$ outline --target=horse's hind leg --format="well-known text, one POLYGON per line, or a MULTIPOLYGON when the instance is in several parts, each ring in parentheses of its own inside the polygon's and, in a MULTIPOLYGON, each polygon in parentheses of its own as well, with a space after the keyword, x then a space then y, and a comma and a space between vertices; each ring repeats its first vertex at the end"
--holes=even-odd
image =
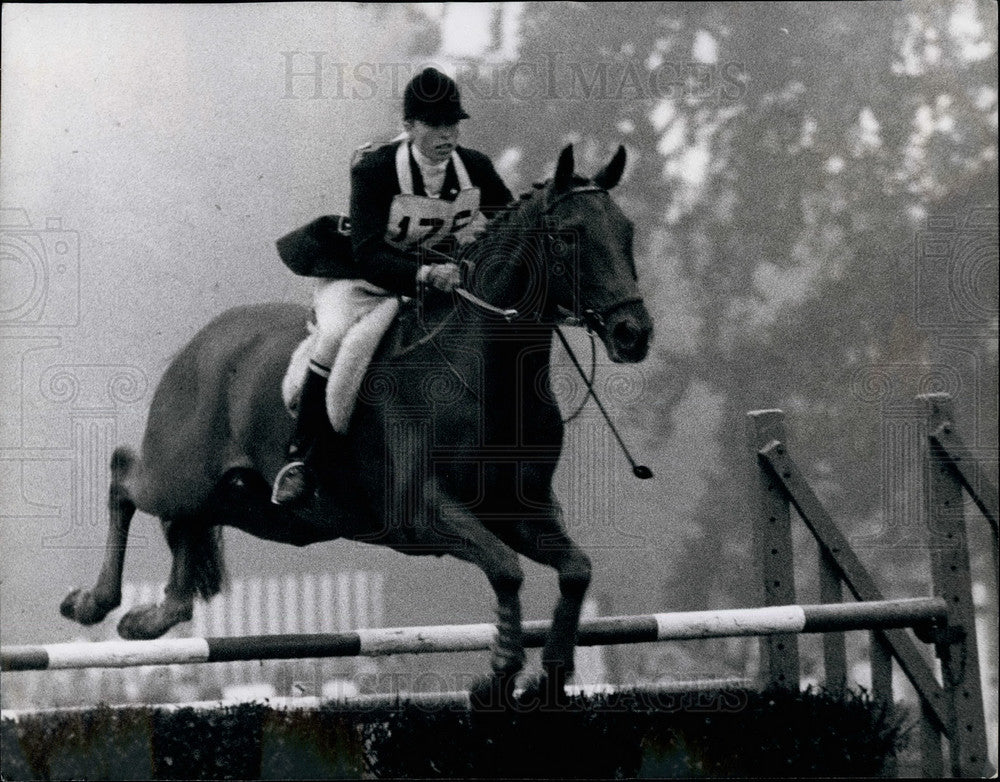
POLYGON ((178 623, 191 620, 193 612, 193 601, 196 594, 200 594, 207 599, 220 591, 223 575, 218 527, 208 526, 195 517, 194 519, 164 520, 164 529, 173 557, 169 581, 165 588, 163 602, 133 607, 123 616, 118 625, 118 632, 121 637, 132 640, 158 638, 178 623))
POLYGON ((122 575, 130 522, 136 509, 127 487, 126 479, 135 462, 134 454, 129 449, 117 448, 110 463, 112 476, 108 499, 109 525, 103 564, 95 586, 89 590, 75 589, 61 602, 60 611, 63 616, 84 625, 90 625, 102 621, 106 615, 120 604, 122 575))

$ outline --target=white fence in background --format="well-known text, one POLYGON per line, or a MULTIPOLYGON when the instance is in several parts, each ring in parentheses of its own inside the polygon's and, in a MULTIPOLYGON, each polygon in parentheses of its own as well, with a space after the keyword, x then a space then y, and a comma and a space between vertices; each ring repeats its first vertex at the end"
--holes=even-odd
MULTIPOLYGON (((199 666, 150 666, 127 669, 92 669, 80 671, 25 672, 15 677, 4 676, 4 708, 22 708, 124 702, 179 702, 213 699, 240 691, 272 692, 277 695, 320 695, 325 683, 355 678, 373 665, 371 660, 302 660, 222 663, 199 666)), ((196 600, 192 620, 175 627, 165 637, 324 633, 385 626, 384 574, 361 570, 335 573, 298 573, 282 575, 232 578, 226 591, 208 602, 196 600)), ((123 613, 136 606, 161 602, 163 595, 163 581, 125 581, 121 605, 100 624, 90 628, 76 628, 78 640, 102 641, 117 639, 116 627, 123 613)))

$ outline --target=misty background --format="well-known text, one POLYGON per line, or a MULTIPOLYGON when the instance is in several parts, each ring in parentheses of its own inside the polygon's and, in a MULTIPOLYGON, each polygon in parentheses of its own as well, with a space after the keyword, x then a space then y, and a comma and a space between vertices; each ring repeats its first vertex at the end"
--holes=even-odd
MULTIPOLYGON (((461 142, 490 154, 513 192, 549 175, 562 145, 575 143, 578 172, 593 173, 624 142, 630 159, 616 198, 636 224, 636 258, 641 288, 657 325, 653 350, 642 366, 613 366, 598 346, 598 387, 638 460, 652 467, 657 479, 637 482, 590 404, 571 426, 557 485, 570 531, 595 561, 592 594, 616 614, 759 605, 761 575, 751 557, 745 413, 778 406, 787 412, 792 453, 889 598, 929 593, 919 467, 912 443, 916 393, 953 392, 964 439, 997 464, 997 4, 966 2, 760 4, 483 3, 68 6, 4 5, 2 36, 0 342, 0 633, 5 644, 111 637, 113 624, 81 629, 58 616, 60 599, 97 576, 106 525, 107 459, 117 443, 139 444, 151 394, 173 355, 209 320, 232 305, 275 300, 309 302, 310 284, 282 266, 273 248, 276 238, 320 215, 346 211, 350 154, 359 145, 399 133, 402 87, 416 70, 431 63, 457 76, 468 112, 461 142)), ((233 577, 362 569, 384 574, 386 625, 492 620, 494 600, 481 574, 459 561, 413 558, 353 543, 285 547, 226 532, 227 563, 233 577)), ((745 674, 753 663, 754 643, 741 641, 620 650, 619 675, 646 678, 745 674)), ((125 579, 167 579, 168 551, 155 520, 139 514, 133 523, 125 579)), ((557 589, 554 575, 528 563, 525 618, 548 617, 557 589)), ((815 545, 796 528, 798 601, 818 602, 815 545)), ((984 521, 974 516, 970 526, 979 591, 994 590, 984 521)), ((583 397, 583 387, 558 349, 556 384, 567 415, 583 397)), ((803 639, 804 675, 822 677, 819 639, 803 639)), ((581 357, 590 356, 585 333, 572 330, 581 357)))

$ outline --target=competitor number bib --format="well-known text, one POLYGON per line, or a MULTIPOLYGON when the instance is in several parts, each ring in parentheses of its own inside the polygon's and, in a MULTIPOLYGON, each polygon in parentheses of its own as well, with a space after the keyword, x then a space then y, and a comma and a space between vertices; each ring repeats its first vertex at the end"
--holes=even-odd
POLYGON ((479 213, 480 192, 477 187, 460 190, 454 201, 449 201, 412 194, 400 194, 395 196, 391 205, 386 241, 399 249, 411 249, 417 246, 430 246, 449 236, 454 236, 461 245, 473 238, 471 225, 479 213))

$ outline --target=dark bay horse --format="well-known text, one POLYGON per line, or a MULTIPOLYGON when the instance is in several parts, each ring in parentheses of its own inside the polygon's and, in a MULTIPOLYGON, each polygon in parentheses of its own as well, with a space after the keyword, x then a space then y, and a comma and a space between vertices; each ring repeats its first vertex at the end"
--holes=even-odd
POLYGON ((548 376, 553 329, 567 311, 581 314, 598 334, 614 362, 640 362, 646 355, 653 325, 638 293, 632 249, 633 226, 608 194, 625 169, 624 148, 591 180, 575 175, 572 146, 562 151, 554 177, 509 206, 466 251, 468 290, 513 317, 448 294, 430 293, 399 316, 370 367, 351 423, 349 459, 317 452, 316 464, 331 463, 311 500, 295 509, 270 504, 270 484, 281 465, 292 424, 279 390, 291 352, 305 335, 306 309, 282 303, 234 308, 211 322, 175 357, 154 394, 140 457, 123 447, 112 455, 107 550, 95 587, 71 592, 60 605, 63 616, 84 624, 97 623, 120 604, 122 571, 130 520, 137 508, 160 518, 174 560, 162 603, 131 608, 118 623, 121 637, 152 639, 191 617, 194 596, 209 598, 221 590, 224 574, 219 535, 223 525, 234 526, 261 538, 298 545, 343 538, 384 545, 409 554, 450 554, 480 567, 497 595, 499 622, 488 687, 509 683, 524 664, 519 595, 523 577, 518 554, 557 569, 560 593, 542 659, 546 680, 560 688, 571 671, 581 603, 590 580, 590 559, 567 537, 550 484, 563 441, 563 424, 548 376))

